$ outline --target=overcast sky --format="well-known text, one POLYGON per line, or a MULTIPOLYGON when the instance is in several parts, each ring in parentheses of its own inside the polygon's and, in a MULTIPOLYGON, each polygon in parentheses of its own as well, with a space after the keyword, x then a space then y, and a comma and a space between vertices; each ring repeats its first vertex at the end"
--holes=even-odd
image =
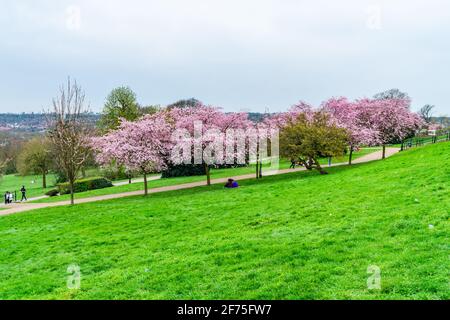
POLYGON ((436 104, 436 114, 450 114, 450 1, 446 0, 342 0, 338 1, 264 0, 57 0, 0 0, 0 112, 38 112, 49 105, 59 86, 70 75, 83 87, 94 111, 100 111, 106 96, 115 86, 128 85, 136 92, 140 104, 167 104, 179 99, 194 97, 206 103, 222 107, 226 110, 269 111, 284 110, 301 99, 316 105, 331 96, 364 97, 394 87, 410 93, 415 111, 425 104, 436 104))

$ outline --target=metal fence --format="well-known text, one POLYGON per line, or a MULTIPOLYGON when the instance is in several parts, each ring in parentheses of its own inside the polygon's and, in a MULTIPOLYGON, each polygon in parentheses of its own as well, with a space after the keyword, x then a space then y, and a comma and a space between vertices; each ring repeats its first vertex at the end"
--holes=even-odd
POLYGON ((439 142, 448 141, 450 140, 450 130, 440 130, 435 133, 436 134, 430 135, 417 135, 411 138, 405 139, 401 144, 401 150, 405 150, 411 148, 439 142))

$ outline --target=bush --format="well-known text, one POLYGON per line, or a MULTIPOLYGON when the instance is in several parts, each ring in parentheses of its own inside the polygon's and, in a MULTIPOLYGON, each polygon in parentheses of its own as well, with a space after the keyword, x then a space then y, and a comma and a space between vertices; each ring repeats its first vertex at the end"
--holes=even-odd
POLYGON ((57 196, 59 193, 60 192, 56 189, 53 189, 49 190, 49 191, 44 194, 51 197, 57 196))
POLYGON ((60 184, 68 181, 67 180, 66 174, 59 170, 55 170, 54 172, 55 182, 56 184, 60 184))
MULTIPOLYGON (((130 178, 130 173, 126 171, 125 167, 123 166, 109 165, 102 169, 101 175, 110 180, 122 180, 130 178)), ((137 175, 135 174, 131 174, 131 177, 135 177, 137 175)))
POLYGON ((199 164, 193 164, 195 165, 187 164, 174 165, 170 164, 166 170, 162 171, 162 178, 178 177, 185 176, 192 176, 203 175, 205 174, 205 170, 203 165, 199 164))
MULTIPOLYGON (((205 175, 205 169, 203 164, 178 164, 180 165, 169 164, 167 169, 162 171, 162 178, 178 177, 187 176, 192 176, 205 175)), ((234 168, 247 166, 247 164, 223 164, 221 165, 214 165, 209 168, 219 169, 228 168, 234 168)))
MULTIPOLYGON (((84 179, 76 180, 74 184, 74 193, 83 192, 90 190, 100 189, 110 187, 114 186, 113 185, 110 180, 105 178, 95 177, 93 178, 88 178, 84 179)), ((57 185, 60 194, 70 194, 70 187, 69 183, 62 183, 57 185)))

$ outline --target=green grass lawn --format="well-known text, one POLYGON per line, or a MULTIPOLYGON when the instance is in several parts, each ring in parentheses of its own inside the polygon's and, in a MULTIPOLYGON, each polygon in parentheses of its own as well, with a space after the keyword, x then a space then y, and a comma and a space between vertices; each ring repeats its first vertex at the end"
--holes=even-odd
MULTIPOLYGON (((30 198, 42 196, 48 191, 54 188, 56 179, 54 174, 51 173, 47 175, 46 181, 47 183, 47 188, 43 188, 42 183, 42 175, 33 175, 21 176, 17 174, 3 175, 5 176, 0 177, 0 193, 3 194, 7 191, 13 192, 17 190, 17 194, 18 198, 21 195, 19 191, 23 184, 27 190, 27 197, 30 198)), ((94 168, 86 170, 86 177, 99 176, 100 171, 94 168)))
POLYGON ((26 176, 12 175, 5 175, 0 178, 0 192, 2 195, 7 191, 13 192, 17 190, 17 196, 20 197, 20 190, 23 184, 27 190, 27 198, 35 197, 44 195, 46 191, 50 190, 54 184, 54 177, 52 173, 47 176, 47 184, 48 188, 44 189, 42 186, 42 175, 30 175, 26 176))
MULTIPOLYGON (((118 193, 141 190, 144 190, 144 183, 140 182, 113 187, 77 193, 74 198, 83 198, 118 193)), ((179 177, 171 178, 167 178, 150 181, 148 183, 149 188, 154 188, 180 184, 201 181, 206 181, 206 176, 201 176, 179 177)), ((233 177, 256 172, 255 166, 251 165, 247 167, 243 167, 222 169, 211 169, 211 179, 220 178, 233 177)), ((363 148, 353 154, 353 160, 376 151, 380 150, 380 148, 363 148)), ((40 203, 53 202, 66 200, 70 199, 70 195, 64 195, 55 197, 42 199, 33 202, 40 203)), ((348 157, 344 156, 332 159, 332 163, 348 162, 348 157)), ((289 168, 290 162, 286 160, 281 160, 279 165, 281 169, 289 168)), ((321 159, 321 163, 325 165, 328 163, 328 159, 321 159)))
POLYGON ((449 291, 450 143, 441 143, 403 152, 385 160, 348 167, 329 168, 330 175, 321 176, 314 172, 302 172, 242 181, 240 188, 227 190, 219 185, 77 205, 42 209, 8 216, 0 217, 0 299, 278 299, 450 299, 449 291), (381 270, 381 290, 367 290, 367 267, 376 264, 381 270), (77 264, 81 270, 81 289, 67 289, 67 266, 77 264))

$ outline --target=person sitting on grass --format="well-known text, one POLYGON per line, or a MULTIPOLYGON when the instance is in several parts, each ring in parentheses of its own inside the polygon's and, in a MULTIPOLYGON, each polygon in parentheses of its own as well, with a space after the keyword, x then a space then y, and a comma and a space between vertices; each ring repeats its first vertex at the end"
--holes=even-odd
POLYGON ((228 180, 224 187, 227 188, 235 188, 239 187, 238 182, 233 179, 229 178, 231 179, 228 179, 228 180))

